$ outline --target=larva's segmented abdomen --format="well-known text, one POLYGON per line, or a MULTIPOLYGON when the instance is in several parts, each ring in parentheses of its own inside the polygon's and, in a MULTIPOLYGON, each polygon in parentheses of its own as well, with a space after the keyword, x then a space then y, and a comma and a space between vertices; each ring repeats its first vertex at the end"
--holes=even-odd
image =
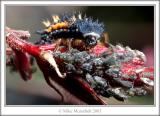
POLYGON ((50 44, 54 41, 59 38, 67 39, 70 38, 70 39, 75 38, 75 39, 78 38, 83 38, 82 33, 78 31, 76 30, 78 29, 74 29, 70 28, 72 29, 68 28, 70 29, 61 29, 52 31, 48 33, 49 32, 43 32, 43 34, 41 34, 41 38, 38 44, 50 44))

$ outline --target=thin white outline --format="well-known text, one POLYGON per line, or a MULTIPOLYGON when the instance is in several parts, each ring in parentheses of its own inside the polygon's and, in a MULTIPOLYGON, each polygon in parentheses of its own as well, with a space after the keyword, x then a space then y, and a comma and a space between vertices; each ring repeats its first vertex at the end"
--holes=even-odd
POLYGON ((30 5, 36 4, 41 5, 49 5, 47 4, 61 5, 65 4, 66 5, 78 5, 76 4, 84 5, 88 4, 93 5, 112 5, 116 6, 125 5, 131 4, 129 5, 151 5, 151 6, 155 5, 156 9, 156 22, 155 29, 156 34, 155 36, 156 40, 155 44, 156 50, 155 49, 156 56, 155 60, 156 60, 155 64, 156 88, 156 90, 155 88, 157 94, 156 99, 156 104, 155 102, 156 107, 86 107, 87 106, 79 107, 31 107, 4 107, 4 69, 5 65, 4 64, 5 60, 4 58, 5 54, 4 53, 5 45, 3 44, 5 40, 3 39, 1 39, 1 51, 2 49, 1 53, 1 90, 2 94, 1 98, 1 102, 2 114, 5 115, 21 115, 23 114, 28 115, 32 114, 33 115, 56 115, 60 114, 73 115, 87 115, 85 114, 94 115, 121 115, 131 115, 129 114, 136 115, 158 115, 159 111, 158 107, 159 105, 159 57, 159 9, 159 2, 157 1, 62 1, 64 2, 60 1, 2 1, 1 13, 2 15, 1 24, 1 38, 4 38, 4 6, 7 5, 23 5, 21 4, 30 5), (92 111, 89 113, 81 113, 71 112, 73 113, 68 112, 68 113, 63 111, 66 110, 74 111, 76 109, 81 110, 85 110, 92 111), (101 112, 94 112, 97 108, 97 110, 100 108, 101 112))

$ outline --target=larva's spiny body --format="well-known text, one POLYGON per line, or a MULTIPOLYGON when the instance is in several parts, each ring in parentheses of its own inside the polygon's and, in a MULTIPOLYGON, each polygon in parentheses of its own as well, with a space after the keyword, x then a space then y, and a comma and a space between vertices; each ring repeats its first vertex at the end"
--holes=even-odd
POLYGON ((94 21, 90 18, 83 17, 83 19, 81 14, 76 15, 74 14, 70 16, 66 14, 60 17, 58 16, 53 16, 53 22, 47 21, 43 22, 46 27, 47 28, 41 31, 38 31, 39 34, 41 34, 41 39, 36 43, 39 44, 50 44, 58 39, 62 39, 62 40, 66 39, 73 40, 73 41, 78 39, 82 41, 85 45, 86 46, 94 46, 96 45, 98 40, 102 37, 102 35, 104 32, 104 26, 103 24, 98 22, 99 21, 94 21))

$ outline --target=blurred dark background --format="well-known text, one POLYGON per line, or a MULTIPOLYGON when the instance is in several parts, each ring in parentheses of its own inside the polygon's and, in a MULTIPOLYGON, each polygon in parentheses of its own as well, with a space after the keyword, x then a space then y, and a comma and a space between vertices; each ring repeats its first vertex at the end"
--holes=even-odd
MULTIPOLYGON (((51 16, 57 14, 61 14, 65 12, 73 12, 77 11, 77 12, 81 11, 82 13, 92 17, 96 20, 97 19, 105 24, 106 31, 109 35, 109 41, 113 44, 121 43, 125 46, 129 46, 133 49, 137 49, 144 52, 148 60, 146 64, 148 66, 154 66, 154 7, 152 6, 6 6, 6 26, 16 29, 29 30, 31 34, 30 42, 35 42, 40 36, 34 33, 36 32, 34 31, 45 28, 41 22, 47 19, 51 19, 51 16)), ((17 73, 11 73, 7 67, 6 72, 6 102, 8 105, 21 104, 21 105, 30 104, 61 104, 58 100, 60 100, 58 94, 46 84, 42 74, 39 70, 33 75, 33 79, 29 82, 25 82, 21 79, 17 73)), ((148 104, 153 104, 154 102, 153 96, 149 96, 145 97, 135 97, 124 103, 111 99, 108 100, 109 104, 141 104, 139 105, 148 104)), ((73 104, 78 102, 80 104, 84 104, 83 102, 75 99, 71 99, 70 94, 65 93, 65 91, 63 90, 66 95, 66 101, 70 101, 64 104, 73 104)))

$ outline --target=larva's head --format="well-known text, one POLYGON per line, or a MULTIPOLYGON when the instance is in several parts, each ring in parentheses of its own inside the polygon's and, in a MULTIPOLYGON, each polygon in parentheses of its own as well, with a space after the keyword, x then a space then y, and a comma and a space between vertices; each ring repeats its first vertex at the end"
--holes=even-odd
POLYGON ((100 36, 100 35, 94 32, 91 32, 83 34, 85 41, 86 44, 90 46, 92 46, 96 45, 98 40, 99 40, 100 36))

